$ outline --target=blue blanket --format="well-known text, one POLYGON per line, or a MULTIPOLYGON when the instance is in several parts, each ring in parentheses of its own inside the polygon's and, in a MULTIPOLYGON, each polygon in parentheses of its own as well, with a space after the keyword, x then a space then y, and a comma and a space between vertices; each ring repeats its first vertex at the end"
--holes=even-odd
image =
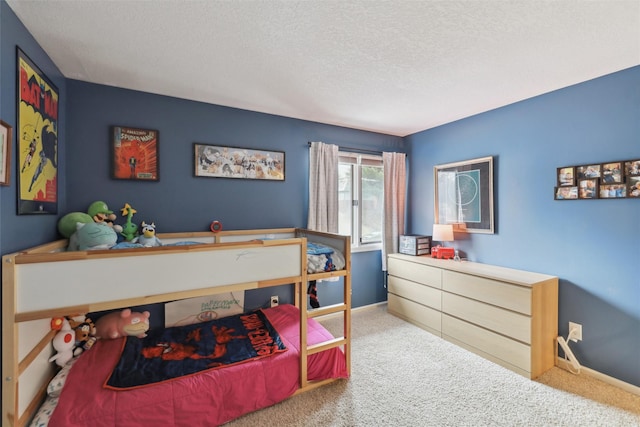
POLYGON ((145 338, 127 337, 124 341, 122 353, 119 361, 105 384, 105 388, 118 389, 127 389, 136 388, 234 364, 240 363, 251 359, 266 357, 286 350, 279 335, 262 312, 259 310, 251 313, 236 315, 201 323, 152 331, 145 338))

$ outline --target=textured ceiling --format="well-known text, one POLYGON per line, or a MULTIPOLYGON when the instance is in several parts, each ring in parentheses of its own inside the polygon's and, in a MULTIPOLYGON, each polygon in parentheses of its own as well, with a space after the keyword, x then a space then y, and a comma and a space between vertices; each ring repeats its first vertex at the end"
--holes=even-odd
POLYGON ((640 0, 574 0, 382 1, 370 0, 206 1, 171 0, 141 1, 7 0, 8 4, 67 78, 347 127, 403 136, 640 64, 640 0))

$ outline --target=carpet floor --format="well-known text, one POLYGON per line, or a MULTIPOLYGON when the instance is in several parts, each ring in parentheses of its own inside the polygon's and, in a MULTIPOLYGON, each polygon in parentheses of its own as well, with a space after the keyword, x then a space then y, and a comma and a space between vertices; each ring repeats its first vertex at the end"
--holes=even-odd
MULTIPOLYGON (((388 313, 385 304, 352 312, 352 377, 293 397, 271 407, 252 413, 226 424, 231 427, 252 427, 258 425, 292 426, 524 426, 640 426, 640 397, 585 375, 575 375, 559 368, 553 368, 535 380, 527 379, 433 335, 388 313)), ((342 319, 335 317, 320 321, 335 335, 342 335, 342 319)))

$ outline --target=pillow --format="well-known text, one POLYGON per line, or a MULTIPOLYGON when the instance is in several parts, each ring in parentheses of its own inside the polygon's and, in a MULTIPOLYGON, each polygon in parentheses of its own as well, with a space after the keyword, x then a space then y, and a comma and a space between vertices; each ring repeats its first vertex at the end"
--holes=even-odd
POLYGON ((72 366, 78 358, 76 356, 66 364, 60 370, 49 383, 47 387, 47 394, 52 397, 59 397, 61 391, 64 386, 67 377, 72 366))
POLYGON ((311 242, 307 242, 307 254, 312 255, 331 254, 335 251, 334 250, 333 248, 322 244, 311 242))

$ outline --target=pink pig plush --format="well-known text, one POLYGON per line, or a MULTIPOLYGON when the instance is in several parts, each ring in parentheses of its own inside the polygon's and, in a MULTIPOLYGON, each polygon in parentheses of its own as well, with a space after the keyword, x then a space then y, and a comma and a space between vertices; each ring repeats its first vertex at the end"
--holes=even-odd
POLYGON ((141 313, 137 312, 132 312, 131 309, 125 309, 119 312, 112 312, 101 317, 95 322, 96 332, 96 337, 106 339, 115 339, 124 336, 135 336, 139 338, 145 337, 149 327, 149 320, 150 314, 148 310, 141 313))

